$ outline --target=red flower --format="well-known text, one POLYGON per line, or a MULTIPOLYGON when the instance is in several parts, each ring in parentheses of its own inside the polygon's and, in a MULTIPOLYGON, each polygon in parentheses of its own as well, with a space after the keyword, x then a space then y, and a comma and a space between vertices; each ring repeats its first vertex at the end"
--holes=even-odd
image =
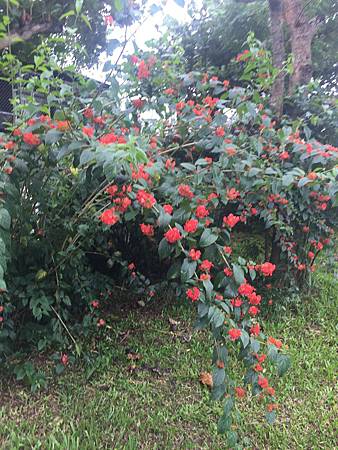
POLYGON ((154 236, 154 227, 152 225, 148 225, 141 223, 143 224, 140 224, 141 231, 144 235, 149 236, 149 237, 154 236))
POLYGON ((228 88, 229 84, 230 84, 229 80, 224 80, 223 83, 223 85, 225 89, 228 88))
POLYGON ((233 328, 228 331, 228 334, 230 338, 230 340, 234 341, 239 339, 241 335, 241 330, 239 329, 233 328))
POLYGON ((268 388, 269 385, 268 382, 267 378, 265 378, 260 375, 259 375, 258 379, 258 383, 260 387, 264 389, 264 388, 268 388))
POLYGON ((60 357, 61 365, 62 363, 65 367, 68 364, 69 360, 69 358, 67 354, 61 354, 61 359, 60 357))
POLYGON ((184 226, 184 230, 189 233, 193 233, 197 230, 198 226, 198 220, 194 219, 191 219, 187 221, 184 226))
POLYGON ((267 341, 268 343, 273 345, 278 348, 281 348, 283 344, 282 343, 281 341, 270 336, 267 341))
POLYGON ((168 159, 165 164, 165 168, 168 170, 172 170, 173 171, 175 167, 176 164, 175 160, 171 159, 168 159))
POLYGON ((240 307, 242 305, 243 301, 238 297, 237 298, 231 299, 231 302, 232 306, 236 307, 240 307))
POLYGON ((265 276, 272 276, 272 275, 276 268, 276 265, 269 262, 262 263, 259 267, 260 272, 265 276))
POLYGON ((209 211, 208 210, 204 205, 201 205, 196 208, 196 212, 195 213, 198 218, 203 218, 209 215, 209 211))
POLYGON ((182 237, 179 230, 175 227, 170 229, 164 234, 165 239, 171 244, 172 244, 180 240, 182 237))
POLYGON ((140 80, 144 78, 148 78, 150 75, 149 67, 145 62, 144 60, 141 60, 139 64, 138 69, 137 78, 140 80))
POLYGON ((111 209, 106 210, 101 214, 99 218, 101 221, 102 222, 107 225, 114 225, 119 220, 119 216, 115 214, 115 208, 111 208, 111 209))
POLYGON ((224 251, 227 255, 231 255, 232 251, 232 248, 228 246, 224 246, 223 249, 224 251))
POLYGON ((99 302, 98 300, 94 300, 91 302, 91 306, 94 308, 98 308, 99 306, 99 302))
POLYGON ((223 137, 225 135, 225 131, 224 128, 219 126, 219 127, 216 128, 215 132, 216 136, 221 137, 223 137))
POLYGON ((5 149, 9 150, 13 150, 11 149, 15 148, 15 142, 13 141, 9 141, 4 145, 5 149))
POLYGON ((131 263, 128 265, 128 269, 131 271, 133 271, 136 267, 134 263, 131 263))
POLYGON ((30 132, 28 133, 24 133, 23 136, 23 140, 26 144, 33 145, 39 145, 41 142, 39 137, 30 132))
POLYGON ((287 151, 283 151, 279 156, 280 159, 283 160, 289 159, 290 156, 288 152, 287 151))
POLYGON ((235 393, 237 398, 244 398, 246 394, 246 392, 243 388, 239 387, 235 387, 235 393))
POLYGON ((108 27, 109 26, 113 25, 114 20, 112 16, 110 15, 106 15, 104 18, 105 23, 108 27))
POLYGON ((168 88, 164 90, 164 94, 169 95, 173 95, 175 92, 176 91, 172 88, 168 88))
POLYGON ((144 101, 144 100, 137 98, 139 99, 136 99, 132 100, 133 106, 137 109, 138 109, 142 108, 145 102, 144 101))
POLYGON ((192 260, 196 261, 200 259, 201 255, 201 251, 193 249, 192 248, 189 252, 189 256, 192 260))
POLYGON ((165 212, 166 213, 171 215, 173 211, 173 207, 171 205, 167 204, 163 205, 163 208, 165 212))
POLYGON ((188 298, 193 302, 198 300, 200 296, 200 292, 198 288, 196 287, 191 288, 193 289, 188 289, 186 293, 187 298, 188 298))
POLYGON ((176 106, 176 111, 179 112, 183 110, 185 106, 185 103, 182 101, 181 101, 177 103, 176 106))
POLYGON ((207 260, 203 260, 199 267, 200 270, 203 271, 209 272, 214 265, 211 261, 207 260))
POLYGON ((261 363, 265 361, 267 357, 267 355, 265 354, 263 354, 260 356, 257 354, 255 355, 259 363, 261 363))
POLYGON ((259 305, 261 302, 261 296, 256 294, 256 292, 252 292, 254 293, 248 295, 247 297, 250 304, 253 305, 259 305))
POLYGON ((254 324, 250 329, 250 334, 254 336, 258 336, 260 333, 260 325, 258 324, 254 324))
POLYGON ((180 184, 178 188, 178 193, 183 197, 189 198, 189 199, 193 198, 194 195, 191 190, 189 186, 184 184, 180 184))
POLYGON ((137 64, 139 60, 139 58, 135 55, 131 55, 131 58, 130 56, 131 61, 133 64, 137 64))
POLYGON ((209 274, 204 273, 200 275, 199 280, 201 281, 210 280, 210 278, 211 278, 209 274))
POLYGON ((247 283, 244 283, 239 286, 238 291, 239 294, 244 296, 248 296, 253 293, 254 293, 255 289, 254 287, 247 283))
POLYGON ((255 306, 251 306, 248 311, 249 315, 254 316, 255 316, 259 313, 259 309, 255 306))
POLYGON ((269 386, 266 390, 266 391, 270 396, 274 396, 275 394, 275 389, 269 386))
POLYGON ((155 205, 156 201, 152 194, 148 193, 147 192, 143 190, 140 190, 137 192, 136 199, 141 206, 145 208, 150 209, 155 205))
POLYGON ((116 185, 113 185, 109 186, 106 190, 106 191, 111 197, 115 196, 118 191, 118 186, 116 185))
POLYGON ((231 269, 227 268, 226 267, 223 271, 226 276, 228 277, 232 277, 233 273, 231 269))
POLYGON ((227 189, 227 196, 228 200, 234 200, 239 197, 240 197, 240 192, 235 189, 236 188, 230 188, 232 189, 227 189))
POLYGON ((92 118, 94 116, 94 112, 92 108, 88 107, 84 110, 83 114, 85 118, 86 117, 88 119, 92 118))
POLYGON ((104 135, 99 138, 99 142, 102 144, 109 144, 116 143, 118 140, 118 136, 117 136, 113 133, 109 133, 104 135))
POLYGON ((89 137, 93 137, 94 133, 94 128, 92 127, 83 127, 82 130, 83 134, 84 134, 89 137))
POLYGON ((308 257, 311 259, 313 259, 315 255, 313 255, 315 254, 311 251, 308 252, 308 257))
POLYGON ((256 372, 262 372, 263 370, 263 366, 262 368, 261 364, 257 363, 253 368, 256 372))
POLYGON ((97 326, 100 327, 106 326, 105 325, 106 323, 104 319, 99 319, 97 322, 97 326))
POLYGON ((239 216, 236 216, 232 214, 229 214, 228 217, 224 216, 223 219, 223 223, 229 227, 232 228, 239 222, 240 218, 239 216))

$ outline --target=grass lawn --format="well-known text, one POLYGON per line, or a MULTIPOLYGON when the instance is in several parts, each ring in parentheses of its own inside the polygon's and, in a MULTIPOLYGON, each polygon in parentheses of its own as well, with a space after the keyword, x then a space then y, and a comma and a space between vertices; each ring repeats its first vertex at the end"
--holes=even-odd
MULTIPOLYGON (((164 307, 130 308, 119 313, 124 318, 113 317, 108 336, 92 345, 98 354, 90 366, 69 369, 59 378, 51 379, 48 389, 34 394, 18 383, 2 381, 0 405, 0 449, 7 449, 80 449, 227 449, 224 438, 215 432, 221 405, 209 400, 209 390, 198 382, 200 371, 210 371, 211 344, 208 332, 194 332, 191 326, 195 308, 177 304, 164 307), (167 317, 179 322, 174 331, 167 317)), ((263 409, 256 400, 249 398, 241 401, 242 419, 246 426, 241 425, 238 430, 247 449, 335 449, 337 442, 334 422, 337 417, 335 376, 336 362, 335 350, 336 338, 335 316, 337 312, 338 286, 332 275, 320 274, 316 278, 316 287, 311 295, 305 296, 296 314, 286 314, 264 324, 266 332, 282 339, 290 348, 292 368, 276 385, 279 402, 278 419, 273 427, 265 423, 263 409)))

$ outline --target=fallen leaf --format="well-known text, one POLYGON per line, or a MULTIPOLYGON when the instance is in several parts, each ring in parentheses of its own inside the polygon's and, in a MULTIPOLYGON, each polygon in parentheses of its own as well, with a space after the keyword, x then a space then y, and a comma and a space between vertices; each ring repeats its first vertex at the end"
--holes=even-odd
POLYGON ((211 373, 205 372, 201 372, 200 375, 200 382, 204 385, 209 386, 207 387, 212 388, 213 384, 212 376, 211 373))
POLYGON ((139 360, 143 357, 139 354, 135 353, 128 353, 127 355, 127 359, 134 361, 139 360))

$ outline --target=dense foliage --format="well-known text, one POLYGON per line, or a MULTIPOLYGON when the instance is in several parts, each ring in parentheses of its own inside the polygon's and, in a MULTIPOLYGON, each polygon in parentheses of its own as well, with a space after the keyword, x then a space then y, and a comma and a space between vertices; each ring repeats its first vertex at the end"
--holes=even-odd
POLYGON ((330 245, 336 218, 337 182, 337 148, 311 138, 310 131, 301 120, 274 120, 269 107, 269 92, 274 76, 269 53, 250 35, 247 50, 235 58, 242 71, 241 87, 207 73, 182 73, 182 50, 171 46, 163 39, 160 58, 149 51, 125 58, 116 78, 109 72, 110 86, 101 91, 95 83, 73 72, 62 73, 44 45, 38 49, 33 75, 23 76, 32 69, 23 66, 10 54, 3 60, 2 71, 26 93, 27 104, 16 104, 16 121, 1 138, 1 157, 0 261, 1 267, 0 352, 3 364, 10 368, 15 363, 17 377, 32 382, 35 387, 44 384, 43 375, 34 378, 31 364, 16 365, 24 349, 48 350, 60 346, 56 369, 59 373, 70 363, 69 348, 82 352, 77 336, 105 326, 109 320, 108 305, 116 290, 134 292, 151 302, 169 285, 181 297, 197 304, 197 327, 209 327, 215 340, 212 383, 213 399, 225 399, 224 413, 219 422, 219 430, 227 433, 230 446, 238 439, 231 426, 235 413, 235 397, 243 397, 249 389, 264 402, 269 423, 275 419, 276 397, 272 382, 272 366, 276 365, 280 376, 288 369, 289 362, 283 342, 265 334, 257 318, 270 300, 273 286, 294 288, 307 282, 319 252, 330 245), (265 254, 249 260, 234 254, 235 229, 255 231, 265 235, 265 254), (232 380, 232 370, 242 373, 243 384, 237 387, 232 380), (236 355, 240 361, 235 367, 229 362, 236 355))

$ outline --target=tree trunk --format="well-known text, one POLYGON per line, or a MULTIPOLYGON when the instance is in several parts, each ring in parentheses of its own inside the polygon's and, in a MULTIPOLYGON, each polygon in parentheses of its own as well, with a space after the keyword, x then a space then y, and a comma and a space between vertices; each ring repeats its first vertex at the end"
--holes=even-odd
POLYGON ((313 38, 318 29, 320 22, 317 18, 310 20, 305 16, 302 0, 283 0, 285 21, 289 28, 291 45, 291 49, 294 59, 294 70, 290 80, 289 89, 291 93, 295 87, 309 83, 312 76, 312 63, 311 46, 313 38))
POLYGON ((284 21, 283 16, 283 11, 282 0, 269 0, 270 22, 270 30, 272 42, 272 61, 275 68, 279 69, 279 73, 276 78, 271 93, 271 107, 275 113, 279 116, 282 114, 283 106, 285 76, 282 70, 283 64, 285 60, 285 51, 284 40, 283 25, 284 21))

